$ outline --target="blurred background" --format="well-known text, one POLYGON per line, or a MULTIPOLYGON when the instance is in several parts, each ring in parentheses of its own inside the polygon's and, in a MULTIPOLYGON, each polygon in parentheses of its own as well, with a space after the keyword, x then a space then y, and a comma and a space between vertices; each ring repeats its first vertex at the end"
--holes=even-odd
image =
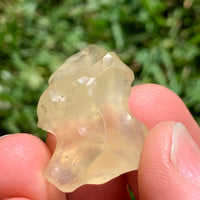
POLYGON ((88 44, 96 44, 108 50, 115 51, 124 62, 134 70, 136 78, 134 82, 135 85, 143 83, 155 83, 163 85, 171 89, 181 97, 198 122, 200 124, 200 1, 190 0, 86 0, 0 0, 0 129, 1 135, 10 133, 21 132, 27 132, 38 136, 44 139, 46 134, 36 127, 37 121, 36 108, 39 97, 47 86, 48 77, 64 62, 66 58, 80 50, 88 44))

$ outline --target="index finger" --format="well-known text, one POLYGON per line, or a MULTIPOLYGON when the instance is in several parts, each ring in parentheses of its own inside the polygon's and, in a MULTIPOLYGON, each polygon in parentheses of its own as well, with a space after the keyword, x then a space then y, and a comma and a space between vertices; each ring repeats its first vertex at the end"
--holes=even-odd
POLYGON ((174 92, 163 86, 154 84, 145 84, 133 87, 130 95, 129 102, 130 109, 133 115, 142 122, 150 129, 160 122, 165 121, 173 121, 180 122, 185 125, 198 145, 200 145, 200 129, 197 123, 194 119, 182 100, 174 92))

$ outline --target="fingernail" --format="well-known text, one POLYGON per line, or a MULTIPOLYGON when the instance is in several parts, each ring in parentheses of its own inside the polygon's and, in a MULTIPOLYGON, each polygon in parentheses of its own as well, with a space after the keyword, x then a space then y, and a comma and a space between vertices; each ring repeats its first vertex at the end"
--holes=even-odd
POLYGON ((10 135, 11 134, 8 134, 0 136, 0 140, 1 139, 10 135))
POLYGON ((199 148, 194 140, 185 127, 182 123, 175 123, 172 134, 172 143, 170 157, 172 163, 177 171, 185 178, 189 179, 193 179, 200 178, 200 148, 199 148))

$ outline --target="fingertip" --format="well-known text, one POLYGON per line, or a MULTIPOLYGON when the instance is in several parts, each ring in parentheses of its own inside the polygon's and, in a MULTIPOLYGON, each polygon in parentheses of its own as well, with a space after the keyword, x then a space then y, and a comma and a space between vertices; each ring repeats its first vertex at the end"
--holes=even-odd
POLYGON ((160 198, 165 199, 164 196, 169 195, 170 190, 171 186, 169 186, 169 181, 168 183, 170 164, 169 157, 171 141, 171 137, 173 126, 173 122, 162 122, 154 127, 149 133, 146 138, 143 149, 139 166, 138 179, 138 186, 139 190, 140 198, 144 200, 158 199, 160 198))
POLYGON ((155 84, 144 84, 136 86, 133 87, 130 95, 129 102, 130 109, 134 116, 147 125, 149 129, 150 129, 160 122, 170 120, 171 115, 171 108, 175 109, 177 110, 172 112, 176 114, 172 117, 176 118, 177 117, 179 112, 182 111, 183 102, 180 99, 174 92, 163 86, 155 84), (175 103, 176 107, 174 108, 175 103))
MULTIPOLYGON (((180 198, 184 200, 191 199, 197 200, 199 196, 198 184, 194 185, 191 180, 188 180, 180 174, 171 159, 172 143, 172 137, 174 133, 174 128, 177 123, 168 121, 160 123, 150 130, 149 134, 146 139, 141 157, 138 176, 139 190, 140 198, 143 200, 154 200, 161 199, 165 200, 170 199, 180 199, 180 198)), ((194 170, 195 174, 198 172, 194 170)), ((186 164, 190 167, 191 165, 186 164)), ((181 153, 184 154, 184 152, 181 153)))
POLYGON ((134 116, 146 125, 150 129, 154 127, 157 124, 164 121, 175 121, 180 122, 185 125, 195 140, 200 146, 200 128, 179 96, 169 89, 163 86, 155 84, 141 84, 132 88, 129 100, 129 105, 130 109, 134 116))
POLYGON ((45 143, 38 138, 32 135, 23 133, 13 134, 7 136, 0 139, 0 160, 2 161, 0 167, 0 199, 11 197, 18 197, 23 196, 32 199, 54 199, 59 196, 59 197, 63 196, 60 191, 59 191, 46 181, 43 176, 43 172, 49 160, 51 155, 45 143))

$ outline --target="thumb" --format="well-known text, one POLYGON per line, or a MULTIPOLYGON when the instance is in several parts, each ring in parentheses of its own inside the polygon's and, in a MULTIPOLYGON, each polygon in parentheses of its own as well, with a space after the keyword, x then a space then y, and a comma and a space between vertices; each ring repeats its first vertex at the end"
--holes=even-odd
POLYGON ((149 133, 145 142, 144 147, 141 158, 139 169, 138 179, 139 183, 139 191, 141 200, 146 200, 144 199, 153 200, 169 200, 167 199, 175 200, 179 199, 186 200, 191 199, 195 200, 199 199, 200 195, 200 149, 187 130, 181 123, 169 122, 162 122, 154 127, 149 133))

